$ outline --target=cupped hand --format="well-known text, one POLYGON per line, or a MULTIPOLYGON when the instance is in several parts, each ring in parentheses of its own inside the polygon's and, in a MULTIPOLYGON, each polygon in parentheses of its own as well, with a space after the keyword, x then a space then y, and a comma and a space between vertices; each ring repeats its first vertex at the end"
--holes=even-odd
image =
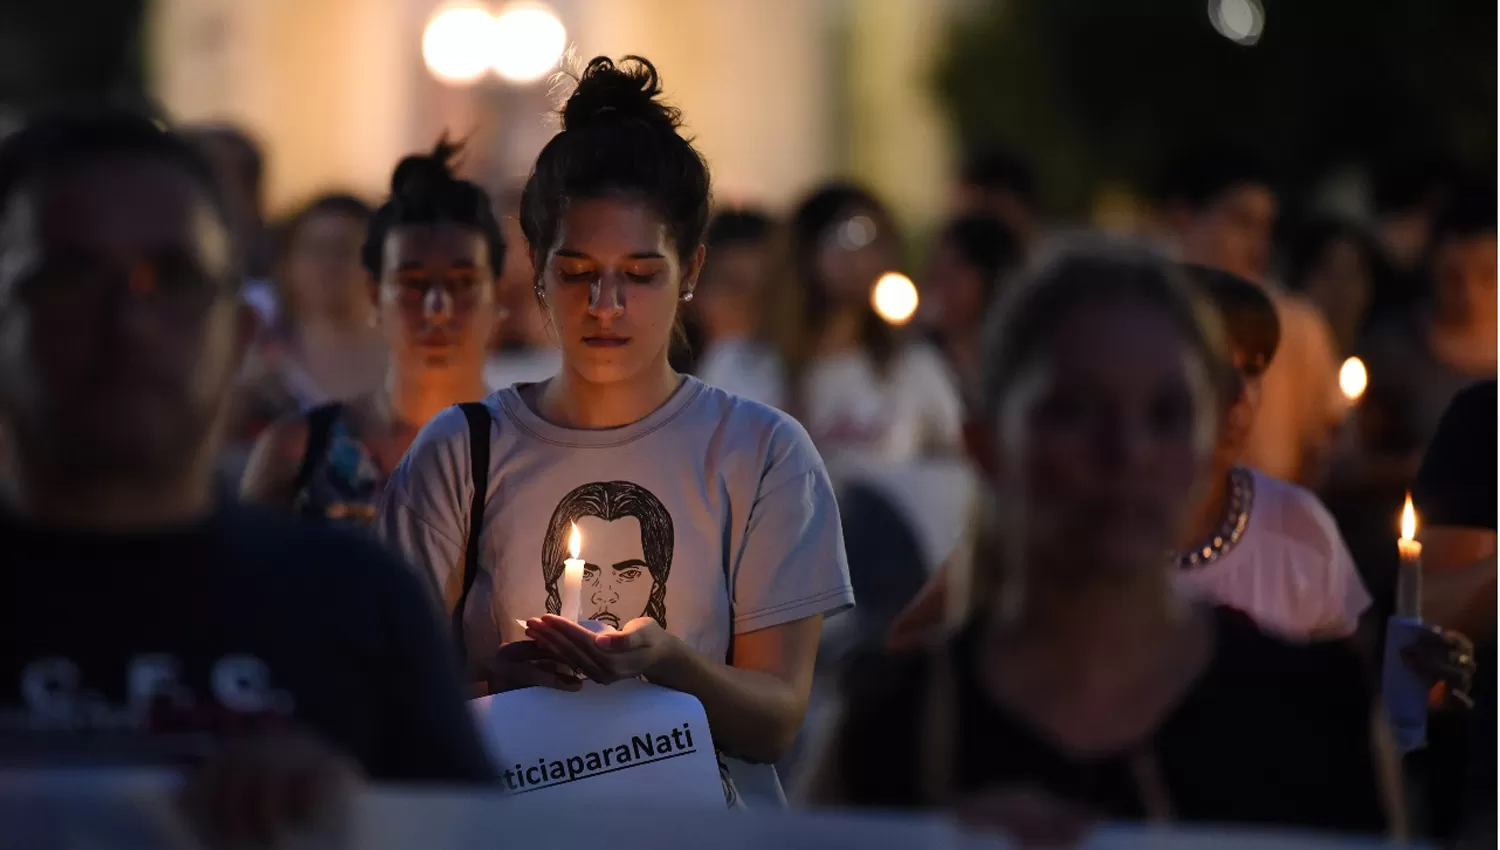
POLYGON ((617 630, 608 628, 602 633, 597 634, 570 620, 550 614, 526 621, 526 635, 593 681, 606 684, 647 674, 670 655, 674 640, 653 618, 644 617, 631 620, 617 630))
POLYGON ((181 800, 184 812, 209 846, 274 846, 292 834, 317 829, 347 832, 352 799, 361 782, 360 771, 349 757, 310 733, 292 728, 232 738, 219 744, 189 776, 181 800))
POLYGON ((533 687, 545 687, 562 690, 577 691, 581 685, 574 668, 559 660, 559 656, 534 640, 523 640, 502 644, 494 654, 481 665, 483 680, 478 685, 485 695, 533 687))

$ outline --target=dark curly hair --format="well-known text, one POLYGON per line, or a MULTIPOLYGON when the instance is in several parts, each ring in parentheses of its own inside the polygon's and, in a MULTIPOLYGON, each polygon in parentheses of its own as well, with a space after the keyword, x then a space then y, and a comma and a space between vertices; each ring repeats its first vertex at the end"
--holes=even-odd
MULTIPOLYGON (((680 111, 663 103, 660 77, 651 62, 638 56, 627 56, 618 62, 602 56, 591 60, 578 78, 576 87, 561 109, 562 129, 541 151, 523 191, 521 202, 521 228, 533 251, 542 254, 551 248, 568 205, 582 200, 620 195, 645 202, 666 224, 680 258, 686 262, 702 243, 710 212, 711 196, 709 168, 689 139, 682 137, 680 111)), ((544 265, 538 262, 535 273, 539 285, 544 265)))
POLYGON ((446 223, 475 229, 483 235, 488 249, 488 264, 492 274, 498 277, 504 264, 505 246, 490 198, 483 188, 453 175, 453 162, 462 149, 462 144, 450 142, 445 134, 429 154, 408 156, 400 161, 391 178, 391 196, 371 217, 361 252, 361 262, 376 281, 383 273, 384 243, 389 230, 401 225, 446 223))

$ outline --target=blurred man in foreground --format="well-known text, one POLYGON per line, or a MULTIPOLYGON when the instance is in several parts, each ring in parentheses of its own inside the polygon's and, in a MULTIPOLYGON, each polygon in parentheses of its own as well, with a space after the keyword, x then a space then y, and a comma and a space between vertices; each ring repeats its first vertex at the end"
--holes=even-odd
POLYGON ((292 821, 335 805, 356 775, 405 780, 484 780, 490 773, 465 710, 456 668, 418 579, 375 545, 254 515, 228 504, 214 490, 214 472, 229 388, 255 321, 238 298, 225 207, 207 164, 183 139, 142 118, 115 115, 38 121, 0 144, 0 409, 15 445, 0 521, 9 552, 0 577, 0 683, 0 747, 51 763, 63 754, 200 766, 196 812, 229 835, 268 839, 292 821))

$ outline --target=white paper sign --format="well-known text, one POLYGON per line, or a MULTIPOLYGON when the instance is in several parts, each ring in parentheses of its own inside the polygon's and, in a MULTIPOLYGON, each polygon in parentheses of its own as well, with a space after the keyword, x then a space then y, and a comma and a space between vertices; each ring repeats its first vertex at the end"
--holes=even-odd
POLYGON ((725 794, 706 716, 699 701, 690 695, 633 680, 605 686, 587 682, 576 694, 542 687, 501 693, 470 702, 487 749, 500 772, 502 785, 510 795, 526 795, 528 800, 563 800, 640 799, 663 803, 725 806, 725 794))

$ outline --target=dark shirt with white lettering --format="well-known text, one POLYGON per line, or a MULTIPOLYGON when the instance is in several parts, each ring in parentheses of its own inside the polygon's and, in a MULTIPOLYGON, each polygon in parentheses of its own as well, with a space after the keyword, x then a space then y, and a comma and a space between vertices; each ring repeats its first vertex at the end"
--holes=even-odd
POLYGON ((161 756, 186 740, 202 741, 272 723, 297 724, 315 731, 351 756, 372 779, 415 781, 485 781, 494 775, 467 710, 455 658, 432 607, 430 593, 406 567, 375 543, 327 528, 292 523, 237 507, 227 507, 197 524, 151 532, 85 532, 47 528, 0 514, 0 540, 6 541, 0 576, 0 757, 50 761, 127 744, 126 749, 161 756))

